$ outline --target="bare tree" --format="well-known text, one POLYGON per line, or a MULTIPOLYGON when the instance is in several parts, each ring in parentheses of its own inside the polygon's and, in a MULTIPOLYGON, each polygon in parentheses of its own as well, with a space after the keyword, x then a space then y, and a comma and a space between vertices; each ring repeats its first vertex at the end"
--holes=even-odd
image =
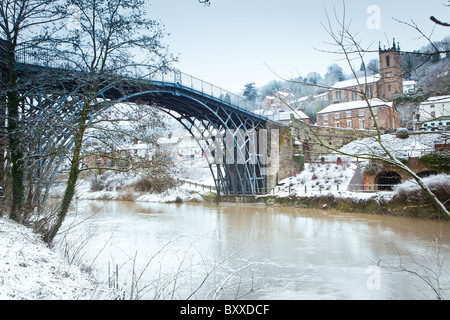
POLYGON ((48 40, 48 35, 54 31, 50 28, 54 22, 62 19, 61 12, 57 10, 58 0, 9 0, 0 2, 0 35, 2 39, 0 43, 0 64, 5 71, 5 76, 2 80, 1 92, 7 98, 2 101, 2 115, 6 115, 8 124, 6 130, 8 142, 8 152, 11 165, 11 190, 12 197, 10 213, 12 220, 21 221, 25 189, 23 180, 24 174, 24 167, 23 160, 24 152, 21 143, 21 116, 20 105, 27 98, 22 89, 24 84, 18 75, 17 66, 18 56, 23 55, 26 50, 32 47, 36 47, 48 40))
POLYGON ((92 0, 88 1, 70 0, 68 8, 77 13, 77 27, 72 30, 68 30, 69 35, 54 43, 60 47, 58 55, 63 58, 71 70, 71 74, 65 73, 65 82, 75 84, 70 96, 72 107, 75 112, 72 126, 73 146, 70 158, 70 169, 67 184, 60 208, 45 232, 43 237, 46 242, 51 243, 66 216, 75 191, 75 187, 80 171, 80 165, 83 155, 83 142, 93 116, 99 111, 109 107, 115 103, 102 97, 102 93, 110 89, 114 88, 119 90, 125 79, 129 81, 131 75, 143 77, 166 67, 171 57, 167 52, 161 41, 164 34, 162 27, 157 21, 145 18, 145 0, 92 0))
MULTIPOLYGON (((331 146, 327 143, 315 132, 314 128, 308 125, 310 130, 321 146, 330 151, 351 157, 355 157, 383 163, 393 166, 407 173, 422 189, 433 204, 445 217, 450 218, 450 213, 445 206, 436 196, 417 174, 398 158, 384 143, 382 137, 383 133, 379 126, 371 104, 370 94, 367 89, 358 77, 355 65, 360 65, 363 61, 365 53, 369 51, 369 47, 364 47, 361 41, 357 40, 350 28, 350 24, 346 16, 345 7, 345 3, 342 17, 339 17, 335 9, 333 19, 327 14, 327 23, 324 27, 328 33, 332 41, 330 45, 334 46, 335 50, 330 50, 333 54, 340 53, 350 69, 354 79, 358 82, 356 87, 349 89, 343 89, 359 96, 366 104, 374 121, 375 134, 373 137, 383 151, 383 154, 376 154, 371 152, 355 154, 344 152, 331 146)), ((366 70, 363 79, 369 77, 366 70)), ((317 85, 304 83, 313 86, 317 85)), ((429 53, 430 56, 435 53, 429 53)))

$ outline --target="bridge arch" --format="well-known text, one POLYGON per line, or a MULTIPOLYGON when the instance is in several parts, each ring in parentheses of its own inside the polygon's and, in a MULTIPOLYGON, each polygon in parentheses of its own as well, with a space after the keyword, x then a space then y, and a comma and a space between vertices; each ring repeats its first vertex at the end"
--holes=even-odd
POLYGON ((402 179, 400 175, 397 172, 389 170, 390 171, 383 171, 377 174, 374 181, 377 186, 377 189, 381 191, 391 191, 393 188, 393 186, 402 183, 402 179))
MULTIPOLYGON (((198 142, 203 139, 206 143, 206 150, 200 145, 205 154, 211 153, 214 159, 209 159, 208 163, 215 182, 217 192, 226 195, 249 195, 264 194, 266 190, 266 180, 265 170, 267 162, 254 152, 259 152, 257 142, 249 137, 249 132, 265 129, 270 121, 270 129, 281 125, 268 119, 268 110, 229 92, 201 80, 177 71, 166 71, 156 74, 152 74, 151 78, 136 78, 125 76, 119 79, 112 79, 111 86, 108 86, 108 79, 104 79, 105 87, 103 91, 98 93, 98 98, 114 103, 127 102, 133 102, 157 106, 182 124, 198 142)), ((78 88, 76 79, 68 77, 66 82, 58 82, 49 87, 49 93, 68 97, 78 88)), ((64 69, 47 66, 31 65, 24 63, 17 63, 22 73, 38 73, 44 69, 61 73, 69 71, 64 69)), ((271 145, 266 147, 269 154, 271 145)), ((271 177, 277 173, 270 172, 271 177)), ((74 112, 73 109, 65 112, 74 112)))
POLYGON ((157 88, 150 90, 132 93, 116 100, 118 102, 131 102, 151 104, 156 106, 176 120, 193 136, 205 155, 212 155, 206 159, 215 182, 217 192, 227 195, 252 195, 266 193, 266 184, 262 159, 254 153, 258 151, 258 141, 250 137, 249 132, 256 132, 265 128, 266 118, 240 110, 227 102, 200 96, 178 85, 170 88, 157 88), (204 146, 199 141, 205 141, 204 146))

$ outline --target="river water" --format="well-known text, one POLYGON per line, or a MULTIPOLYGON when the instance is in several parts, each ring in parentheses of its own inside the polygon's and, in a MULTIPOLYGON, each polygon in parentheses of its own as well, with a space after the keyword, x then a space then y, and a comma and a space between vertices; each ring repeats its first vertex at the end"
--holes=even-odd
POLYGON ((72 247, 70 251, 79 251, 77 257, 94 269, 97 277, 122 290, 124 299, 361 299, 436 299, 433 289, 442 288, 439 292, 444 298, 450 295, 445 289, 450 287, 449 263, 450 253, 450 223, 409 218, 347 213, 329 210, 320 210, 241 204, 170 204, 91 200, 77 202, 63 229, 64 238, 75 239, 83 245, 72 247))

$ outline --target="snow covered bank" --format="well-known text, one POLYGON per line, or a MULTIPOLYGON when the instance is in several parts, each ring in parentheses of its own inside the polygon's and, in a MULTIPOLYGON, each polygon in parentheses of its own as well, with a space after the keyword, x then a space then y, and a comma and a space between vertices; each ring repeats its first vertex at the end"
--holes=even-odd
POLYGON ((41 241, 37 235, 27 228, 8 219, 0 218, 0 299, 5 300, 84 300, 109 299, 113 297, 110 291, 101 286, 87 273, 81 271, 79 267, 70 264, 62 257, 60 253, 50 249, 41 241))
MULTIPOLYGON (((136 174, 130 173, 112 171, 108 171, 102 175, 96 176, 91 176, 78 179, 75 197, 81 200, 120 200, 146 202, 156 202, 160 203, 169 202, 176 202, 180 201, 185 202, 191 201, 196 202, 204 201, 202 196, 211 192, 215 192, 214 183, 210 170, 203 162, 192 162, 179 167, 175 179, 182 179, 179 181, 188 181, 192 183, 180 183, 177 187, 171 188, 161 193, 157 193, 145 192, 136 190, 136 186, 142 177, 136 174), (211 188, 206 188, 201 185, 211 186, 211 188), (102 182, 95 183, 96 179, 102 182), (95 186, 100 184, 101 187, 95 186)), ((66 186, 65 180, 61 180, 52 186, 51 195, 54 197, 62 197, 66 186)))
MULTIPOLYGON (((442 144, 449 138, 447 133, 429 133, 425 134, 411 134, 408 138, 404 139, 399 138, 394 134, 385 134, 381 136, 381 140, 384 146, 394 155, 398 158, 418 157, 434 151, 435 144, 442 144)), ((347 144, 340 149, 341 152, 357 156, 361 156, 373 154, 375 155, 384 156, 385 152, 375 138, 365 138, 347 144)), ((335 161, 338 157, 344 160, 354 161, 356 157, 350 157, 334 152, 329 155, 324 157, 325 161, 335 161)))

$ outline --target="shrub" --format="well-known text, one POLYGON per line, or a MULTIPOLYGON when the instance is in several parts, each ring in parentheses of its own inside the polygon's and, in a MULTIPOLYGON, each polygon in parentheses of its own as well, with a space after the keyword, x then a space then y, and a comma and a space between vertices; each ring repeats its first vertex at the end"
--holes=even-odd
MULTIPOLYGON (((430 189, 436 196, 440 201, 444 202, 450 199, 450 175, 444 174, 437 175, 431 176, 421 179, 430 189)), ((420 186, 413 180, 409 180, 394 187, 394 195, 401 199, 406 200, 410 199, 417 200, 422 200, 427 199, 427 196, 420 186)))
POLYGON ((133 186, 134 189, 139 192, 148 192, 151 190, 152 186, 152 185, 151 181, 147 178, 143 177, 144 178, 140 178, 133 186))
POLYGON ((396 130, 396 137, 400 139, 405 139, 409 138, 409 133, 408 129, 404 128, 400 128, 396 130))
POLYGON ((450 171, 450 152, 448 151, 444 151, 442 152, 438 152, 425 155, 419 158, 419 161, 424 164, 436 169, 437 170, 450 171))

